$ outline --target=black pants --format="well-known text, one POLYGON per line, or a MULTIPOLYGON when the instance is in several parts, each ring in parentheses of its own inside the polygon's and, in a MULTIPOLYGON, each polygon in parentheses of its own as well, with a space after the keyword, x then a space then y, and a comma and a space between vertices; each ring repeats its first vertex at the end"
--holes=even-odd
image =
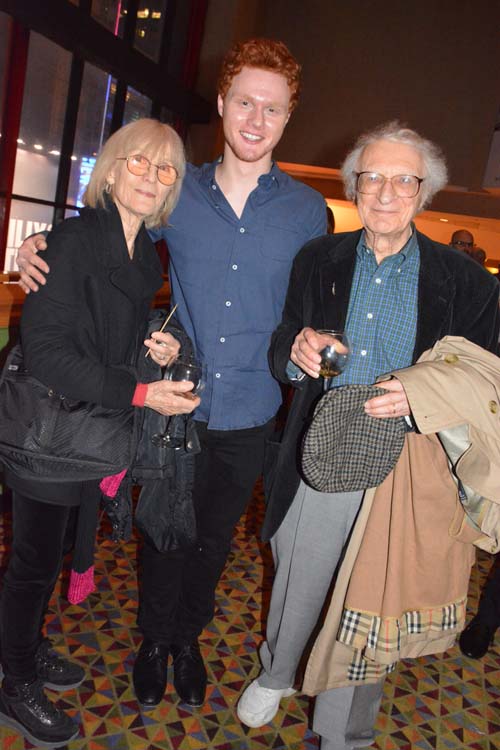
POLYGON ((227 558, 235 525, 245 509, 256 481, 262 470, 265 442, 273 429, 274 419, 264 425, 244 430, 226 431, 208 430, 206 423, 196 423, 202 450, 196 457, 195 478, 193 494, 197 526, 197 546, 192 550, 160 553, 145 543, 143 550, 138 624, 144 636, 156 641, 181 645, 194 641, 214 616, 215 590, 227 558))
POLYGON ((481 597, 478 611, 478 615, 481 621, 493 630, 496 630, 500 625, 500 553, 496 553, 491 571, 481 597))
POLYGON ((35 655, 42 638, 42 628, 49 601, 59 574, 64 554, 71 548, 74 536, 74 524, 77 508, 51 504, 32 499, 14 492, 12 504, 13 520, 13 537, 11 554, 3 585, 0 613, 0 637, 2 665, 6 675, 17 681, 27 681, 35 678, 35 655))

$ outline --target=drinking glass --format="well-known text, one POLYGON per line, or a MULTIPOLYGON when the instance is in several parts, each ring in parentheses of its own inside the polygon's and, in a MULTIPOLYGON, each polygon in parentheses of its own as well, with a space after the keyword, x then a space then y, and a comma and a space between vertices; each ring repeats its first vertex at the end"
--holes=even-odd
POLYGON ((351 351, 351 346, 347 334, 343 331, 328 329, 321 329, 316 331, 321 340, 321 348, 319 352, 321 356, 320 369, 320 374, 324 379, 324 391, 329 389, 332 378, 337 376, 344 370, 348 363, 351 351))
MULTIPOLYGON (((193 382, 193 390, 177 394, 185 398, 193 400, 200 395, 206 384, 206 366, 194 357, 188 357, 181 354, 166 365, 164 379, 177 382, 186 381, 193 382)), ((170 427, 171 417, 167 417, 166 421, 165 432, 153 435, 152 440, 153 444, 159 447, 169 446, 175 448, 180 448, 182 444, 182 440, 171 435, 169 429, 170 427)))
POLYGON ((200 394, 205 386, 206 380, 206 368, 200 361, 193 357, 186 357, 182 355, 178 355, 175 359, 170 362, 166 368, 165 379, 178 382, 183 381, 192 381, 194 386, 192 391, 183 393, 182 396, 188 398, 193 399, 200 394))

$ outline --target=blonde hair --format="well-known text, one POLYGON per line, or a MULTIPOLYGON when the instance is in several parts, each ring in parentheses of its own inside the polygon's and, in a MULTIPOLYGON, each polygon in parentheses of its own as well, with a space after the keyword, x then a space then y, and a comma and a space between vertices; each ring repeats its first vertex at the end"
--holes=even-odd
MULTIPOLYGON (((184 146, 179 136, 173 128, 154 119, 144 118, 133 122, 120 128, 107 140, 98 156, 83 198, 84 205, 94 208, 98 206, 105 207, 109 173, 113 170, 117 158, 140 153, 155 162, 167 161, 175 167, 178 173, 178 178, 168 193, 164 202, 155 213, 145 219, 145 226, 153 227, 165 224, 178 201, 186 168, 184 146)), ((113 198, 112 189, 109 197, 113 198)))

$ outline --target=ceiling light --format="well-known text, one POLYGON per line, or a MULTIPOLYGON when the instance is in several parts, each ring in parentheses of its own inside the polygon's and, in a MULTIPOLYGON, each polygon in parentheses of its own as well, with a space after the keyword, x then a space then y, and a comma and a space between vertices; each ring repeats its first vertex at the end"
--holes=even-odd
POLYGON ((71 157, 72 162, 73 161, 77 161, 77 156, 73 155, 71 157))
POLYGON ((17 139, 17 143, 21 145, 25 145, 25 143, 23 139, 19 138, 17 139))
POLYGON ((34 144, 34 148, 39 151, 42 150, 43 150, 43 146, 40 144, 34 144))
POLYGON ((446 223, 447 223, 450 221, 446 218, 440 218, 439 221, 446 223))
POLYGON ((60 155, 60 151, 56 150, 52 150, 49 153, 52 155, 60 156, 58 155, 60 155))

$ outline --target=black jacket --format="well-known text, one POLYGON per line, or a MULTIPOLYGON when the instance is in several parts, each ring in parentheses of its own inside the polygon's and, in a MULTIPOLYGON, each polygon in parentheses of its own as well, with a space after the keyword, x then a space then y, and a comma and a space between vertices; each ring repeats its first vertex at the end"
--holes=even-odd
MULTIPOLYGON (((420 255, 417 327, 413 361, 445 335, 462 336, 490 351, 496 352, 499 331, 498 281, 465 254, 438 243, 417 232, 420 255)), ((269 354, 270 366, 275 378, 289 385, 286 369, 295 335, 304 327, 342 329, 345 324, 356 258, 356 248, 361 235, 360 231, 324 236, 311 241, 297 255, 293 265, 281 323, 272 336, 269 354), (335 283, 335 294, 331 293, 335 283)), ((321 379, 306 378, 301 382, 292 384, 298 389, 294 396, 281 442, 270 443, 266 457, 265 480, 267 507, 262 533, 264 540, 271 538, 283 520, 299 485, 299 456, 301 437, 314 404, 321 394, 321 379)))
POLYGON ((162 286, 161 266, 154 246, 143 225, 136 239, 133 260, 129 257, 120 217, 115 205, 110 204, 109 209, 83 209, 80 217, 69 219, 56 227, 48 237, 48 248, 44 256, 51 269, 46 284, 35 294, 30 294, 24 304, 21 322, 21 339, 25 358, 29 371, 42 382, 70 398, 89 401, 110 408, 123 408, 130 405, 136 385, 134 365, 145 334, 149 310, 155 294, 162 286))
MULTIPOLYGON (((121 409, 130 406, 137 383, 135 364, 145 336, 149 310, 155 294, 162 286, 162 270, 155 248, 143 226, 136 239, 133 260, 129 255, 119 214, 113 203, 106 209, 83 209, 80 216, 63 221, 48 235, 48 248, 44 256, 51 269, 46 284, 25 299, 21 321, 21 340, 26 364, 30 372, 47 386, 71 399, 93 402, 105 407, 121 409)), ((14 489, 31 497, 64 504, 77 504, 81 488, 78 483, 35 482, 22 479, 6 471, 7 482, 14 489)))

